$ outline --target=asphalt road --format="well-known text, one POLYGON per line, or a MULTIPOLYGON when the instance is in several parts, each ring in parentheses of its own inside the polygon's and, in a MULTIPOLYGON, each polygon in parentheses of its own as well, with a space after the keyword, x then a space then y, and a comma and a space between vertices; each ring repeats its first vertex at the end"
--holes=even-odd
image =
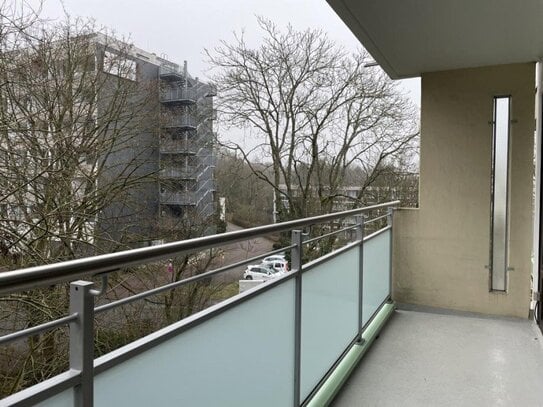
MULTIPOLYGON (((272 250, 273 241, 267 238, 261 237, 245 241, 223 246, 222 249, 224 253, 218 261, 218 265, 221 266, 230 264, 244 260, 257 255, 265 253, 272 250)), ((217 281, 227 282, 236 281, 241 278, 246 266, 241 267, 237 267, 216 277, 217 281)), ((242 227, 229 223, 227 225, 227 231, 232 231, 244 229, 242 227)))

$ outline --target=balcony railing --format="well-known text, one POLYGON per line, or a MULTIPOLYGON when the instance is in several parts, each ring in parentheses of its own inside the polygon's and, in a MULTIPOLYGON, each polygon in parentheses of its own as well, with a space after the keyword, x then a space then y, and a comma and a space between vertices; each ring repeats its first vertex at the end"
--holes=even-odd
POLYGON ((188 137, 186 140, 185 138, 173 139, 172 137, 165 135, 160 141, 160 152, 164 154, 185 154, 196 155, 203 149, 210 150, 212 146, 212 142, 204 140, 205 138, 198 136, 188 137))
POLYGON ((389 309, 391 273, 392 206, 398 201, 364 208, 161 245, 15 271, 0 273, 0 295, 8 294, 71 281, 69 313, 62 318, 0 337, 0 345, 65 325, 70 327, 69 370, 61 374, 6 398, 1 405, 86 406, 127 405, 134 406, 167 405, 210 406, 298 406, 312 401, 337 366, 370 335, 376 335, 374 324, 383 311, 389 309), (291 271, 133 342, 93 361, 94 316, 124 305, 198 281, 206 280, 237 267, 253 263, 269 255, 290 250, 291 271), (291 231, 292 241, 289 246, 95 307, 95 299, 106 289, 108 273, 196 251, 202 251, 275 233, 291 231), (365 215, 389 208, 387 225, 365 237, 365 215), (339 225, 339 220, 354 217, 358 220, 355 225, 343 225, 336 230, 323 226, 324 234, 304 240, 302 229, 314 225, 339 225), (341 246, 304 264, 305 255, 326 242, 335 242, 343 238, 341 246), (102 289, 96 291, 91 282, 74 280, 102 275, 102 289))
POLYGON ((176 153, 195 155, 201 146, 202 142, 191 139, 187 140, 179 139, 181 140, 173 140, 169 138, 165 140, 161 140, 160 145, 160 152, 163 154, 178 154, 176 153))
POLYGON ((160 99, 162 103, 195 104, 197 100, 197 94, 196 89, 192 88, 182 88, 171 88, 165 89, 161 91, 160 99))
POLYGON ((198 166, 193 167, 173 168, 165 168, 159 171, 162 178, 183 178, 187 179, 192 178, 196 178, 197 174, 196 171, 198 171, 198 166))
POLYGON ((184 75, 183 70, 182 68, 176 65, 170 65, 164 64, 159 67, 159 75, 161 79, 176 81, 179 81, 184 79, 184 75))
POLYGON ((164 122, 163 127, 167 129, 175 129, 177 128, 187 130, 195 130, 198 124, 196 119, 191 115, 188 114, 177 117, 174 117, 164 122))
POLYGON ((192 205, 196 205, 194 192, 190 191, 176 192, 171 192, 168 191, 160 193, 160 204, 183 205, 192 205))

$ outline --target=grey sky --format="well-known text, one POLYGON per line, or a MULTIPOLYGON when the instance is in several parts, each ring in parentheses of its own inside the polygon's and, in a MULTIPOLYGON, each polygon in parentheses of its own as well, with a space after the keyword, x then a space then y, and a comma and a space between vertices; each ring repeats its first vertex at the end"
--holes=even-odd
MULTIPOLYGON (((244 29, 249 43, 258 44, 258 32, 255 15, 266 16, 281 26, 291 23, 296 29, 320 28, 326 31, 330 37, 350 50, 356 50, 360 44, 324 0, 148 0, 63 0, 64 7, 71 16, 93 17, 99 25, 103 25, 115 31, 121 36, 129 36, 136 46, 166 57, 175 62, 188 61, 190 74, 205 78, 206 67, 203 49, 216 47, 222 39, 229 40, 233 37, 233 32, 244 29)), ((420 79, 401 81, 401 86, 414 102, 420 106, 420 79)), ((59 18, 62 14, 62 5, 60 0, 45 0, 44 15, 50 18, 59 18)))

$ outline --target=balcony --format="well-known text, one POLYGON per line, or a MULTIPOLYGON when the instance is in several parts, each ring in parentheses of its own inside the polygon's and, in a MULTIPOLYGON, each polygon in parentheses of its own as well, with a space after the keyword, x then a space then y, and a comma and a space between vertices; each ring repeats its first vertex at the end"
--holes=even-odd
POLYGON ((331 403, 337 406, 375 405, 380 406, 542 406, 538 380, 543 364, 542 335, 529 317, 530 310, 543 327, 542 305, 543 275, 541 270, 543 243, 541 192, 543 70, 541 44, 527 40, 539 32, 542 3, 503 2, 496 8, 490 1, 464 2, 461 8, 447 2, 412 5, 408 2, 384 2, 328 0, 391 77, 422 77, 421 164, 420 207, 386 214, 371 212, 395 203, 158 246, 0 274, 0 295, 71 282, 70 309, 63 317, 38 326, 24 327, 0 337, 0 346, 61 326, 70 328, 69 370, 3 399, 2 405, 58 405, 321 406, 331 403), (184 285, 218 276, 282 251, 290 254, 292 271, 169 325, 93 360, 94 317, 184 285), (107 302, 91 282, 75 280, 101 276, 105 288, 105 275, 188 252, 234 244, 273 233, 292 232, 292 241, 285 247, 232 264, 217 266, 202 274, 107 302), (494 163, 496 98, 511 95, 514 115, 498 130, 515 129, 506 144, 511 150, 494 163), (499 208, 504 231, 499 242, 488 232, 495 228, 493 190, 495 168, 503 168, 506 196, 499 208), (324 235, 303 239, 303 230, 325 222, 324 235), (333 240, 339 235, 342 241, 329 252, 306 258, 333 240), (338 219, 356 219, 354 224, 342 227, 338 219), (458 39, 458 27, 464 27, 462 41, 458 39), (375 24, 385 17, 392 24, 375 24))
POLYGON ((184 74, 182 68, 176 65, 165 65, 167 64, 159 66, 159 75, 161 79, 168 81, 180 81, 184 79, 184 74))
POLYGON ((160 177, 162 178, 169 179, 173 178, 174 179, 191 179, 196 177, 195 173, 196 169, 195 167, 190 167, 188 168, 165 168, 160 171, 160 177))
POLYGON ((175 130, 192 131, 196 130, 198 125, 197 121, 193 116, 188 114, 184 114, 184 115, 173 117, 169 119, 163 123, 162 128, 168 130, 175 130))
POLYGON ((534 323, 524 319, 495 317, 400 304, 397 311, 391 299, 393 254, 391 245, 397 226, 395 219, 398 213, 382 211, 393 206, 397 202, 152 247, 0 274, 0 295, 71 281, 70 310, 66 316, 41 325, 20 330, 0 337, 0 345, 63 325, 70 325, 70 370, 4 399, 2 405, 87 406, 127 405, 134 406, 160 405, 311 406, 346 406, 507 405, 538 406, 538 374, 543 366, 542 336, 534 323), (92 361, 94 320, 96 316, 187 284, 210 279, 279 252, 290 252, 292 270, 154 332, 92 361), (107 286, 107 274, 130 267, 166 259, 191 251, 197 252, 288 230, 292 236, 291 245, 194 276, 111 301, 101 299, 103 289, 95 290, 91 282, 76 280, 101 275, 103 288, 107 286), (323 234, 305 238, 302 229, 318 225, 337 225, 335 230, 322 226, 323 234), (314 255, 314 249, 332 242, 329 253, 314 255), (265 377, 264 381, 253 381, 249 387, 246 378, 265 377), (341 219, 356 219, 356 224, 342 224, 341 219))
POLYGON ((5 405, 30 404, 40 401, 42 406, 75 405, 175 405, 297 406, 314 399, 339 361, 356 347, 369 343, 393 311, 390 296, 392 216, 390 211, 389 223, 373 234, 364 237, 364 223, 350 226, 304 240, 301 228, 337 220, 349 216, 380 210, 391 204, 377 206, 191 240, 0 274, 0 295, 71 280, 70 311, 66 317, 0 337, 0 344, 66 324, 70 325, 70 370, 4 399, 5 405), (206 279, 244 265, 254 263, 267 255, 290 250, 292 271, 201 311, 92 361, 93 345, 93 320, 97 315, 188 283, 206 279), (96 304, 107 284, 107 273, 171 257, 189 251, 197 251, 250 239, 266 234, 292 231, 291 245, 182 280, 116 300, 96 304), (326 242, 334 242, 330 252, 303 261, 315 247, 326 242), (91 282, 75 280, 100 274, 104 289, 94 290, 91 282), (249 351, 248 344, 262 344, 266 351, 249 351), (248 387, 244 383, 250 377, 266 377, 248 387))
POLYGON ((195 137, 187 139, 173 139, 169 137, 164 137, 164 139, 161 139, 160 146, 160 154, 178 154, 195 155, 204 143, 195 137))
POLYGON ((193 206, 196 204, 194 192, 190 191, 176 192, 166 191, 160 193, 160 203, 163 204, 170 205, 193 206))
POLYGON ((196 103, 197 99, 197 94, 196 89, 192 88, 185 88, 178 87, 174 88, 168 88, 161 91, 160 96, 160 101, 165 104, 172 105, 191 105, 196 103))

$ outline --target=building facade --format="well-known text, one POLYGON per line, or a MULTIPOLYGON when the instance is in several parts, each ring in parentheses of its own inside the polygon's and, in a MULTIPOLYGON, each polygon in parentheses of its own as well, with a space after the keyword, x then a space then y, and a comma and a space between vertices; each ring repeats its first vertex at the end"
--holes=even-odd
POLYGON ((159 150, 160 172, 160 192, 159 196, 161 225, 168 227, 180 225, 179 219, 195 217, 204 220, 215 214, 215 186, 213 173, 216 161, 213 151, 214 139, 213 122, 216 118, 216 111, 213 107, 213 98, 216 94, 216 87, 201 82, 188 74, 186 60, 183 68, 171 62, 164 62, 159 65, 160 96, 160 131, 159 150))
POLYGON ((98 34, 45 39, 32 49, 32 43, 13 51, 13 58, 5 62, 0 71, 5 86, 0 94, 2 126, 0 142, 0 248, 7 264, 20 261, 42 262, 44 258, 67 259, 103 252, 143 246, 205 234, 213 231, 215 207, 213 104, 215 88, 189 75, 186 63, 182 66, 133 46, 98 34))
MULTIPOLYGON (((127 230, 121 231, 132 236, 143 245, 157 244, 162 242, 209 233, 214 230, 215 214, 215 182, 214 175, 215 163, 213 122, 216 118, 216 111, 213 107, 213 98, 216 94, 216 87, 189 75, 186 61, 181 65, 135 47, 131 47, 126 56, 133 63, 134 79, 143 83, 142 92, 149 93, 150 97, 146 102, 149 125, 142 126, 136 137, 130 137, 130 147, 124 150, 122 161, 128 162, 136 156, 146 163, 136 169, 145 177, 154 174, 142 187, 134 190, 135 195, 126 200, 127 204, 113 204, 106 212, 103 224, 110 234, 119 233, 119 219, 126 219, 127 230)), ((115 158, 111 163, 112 168, 117 164, 115 158)))

